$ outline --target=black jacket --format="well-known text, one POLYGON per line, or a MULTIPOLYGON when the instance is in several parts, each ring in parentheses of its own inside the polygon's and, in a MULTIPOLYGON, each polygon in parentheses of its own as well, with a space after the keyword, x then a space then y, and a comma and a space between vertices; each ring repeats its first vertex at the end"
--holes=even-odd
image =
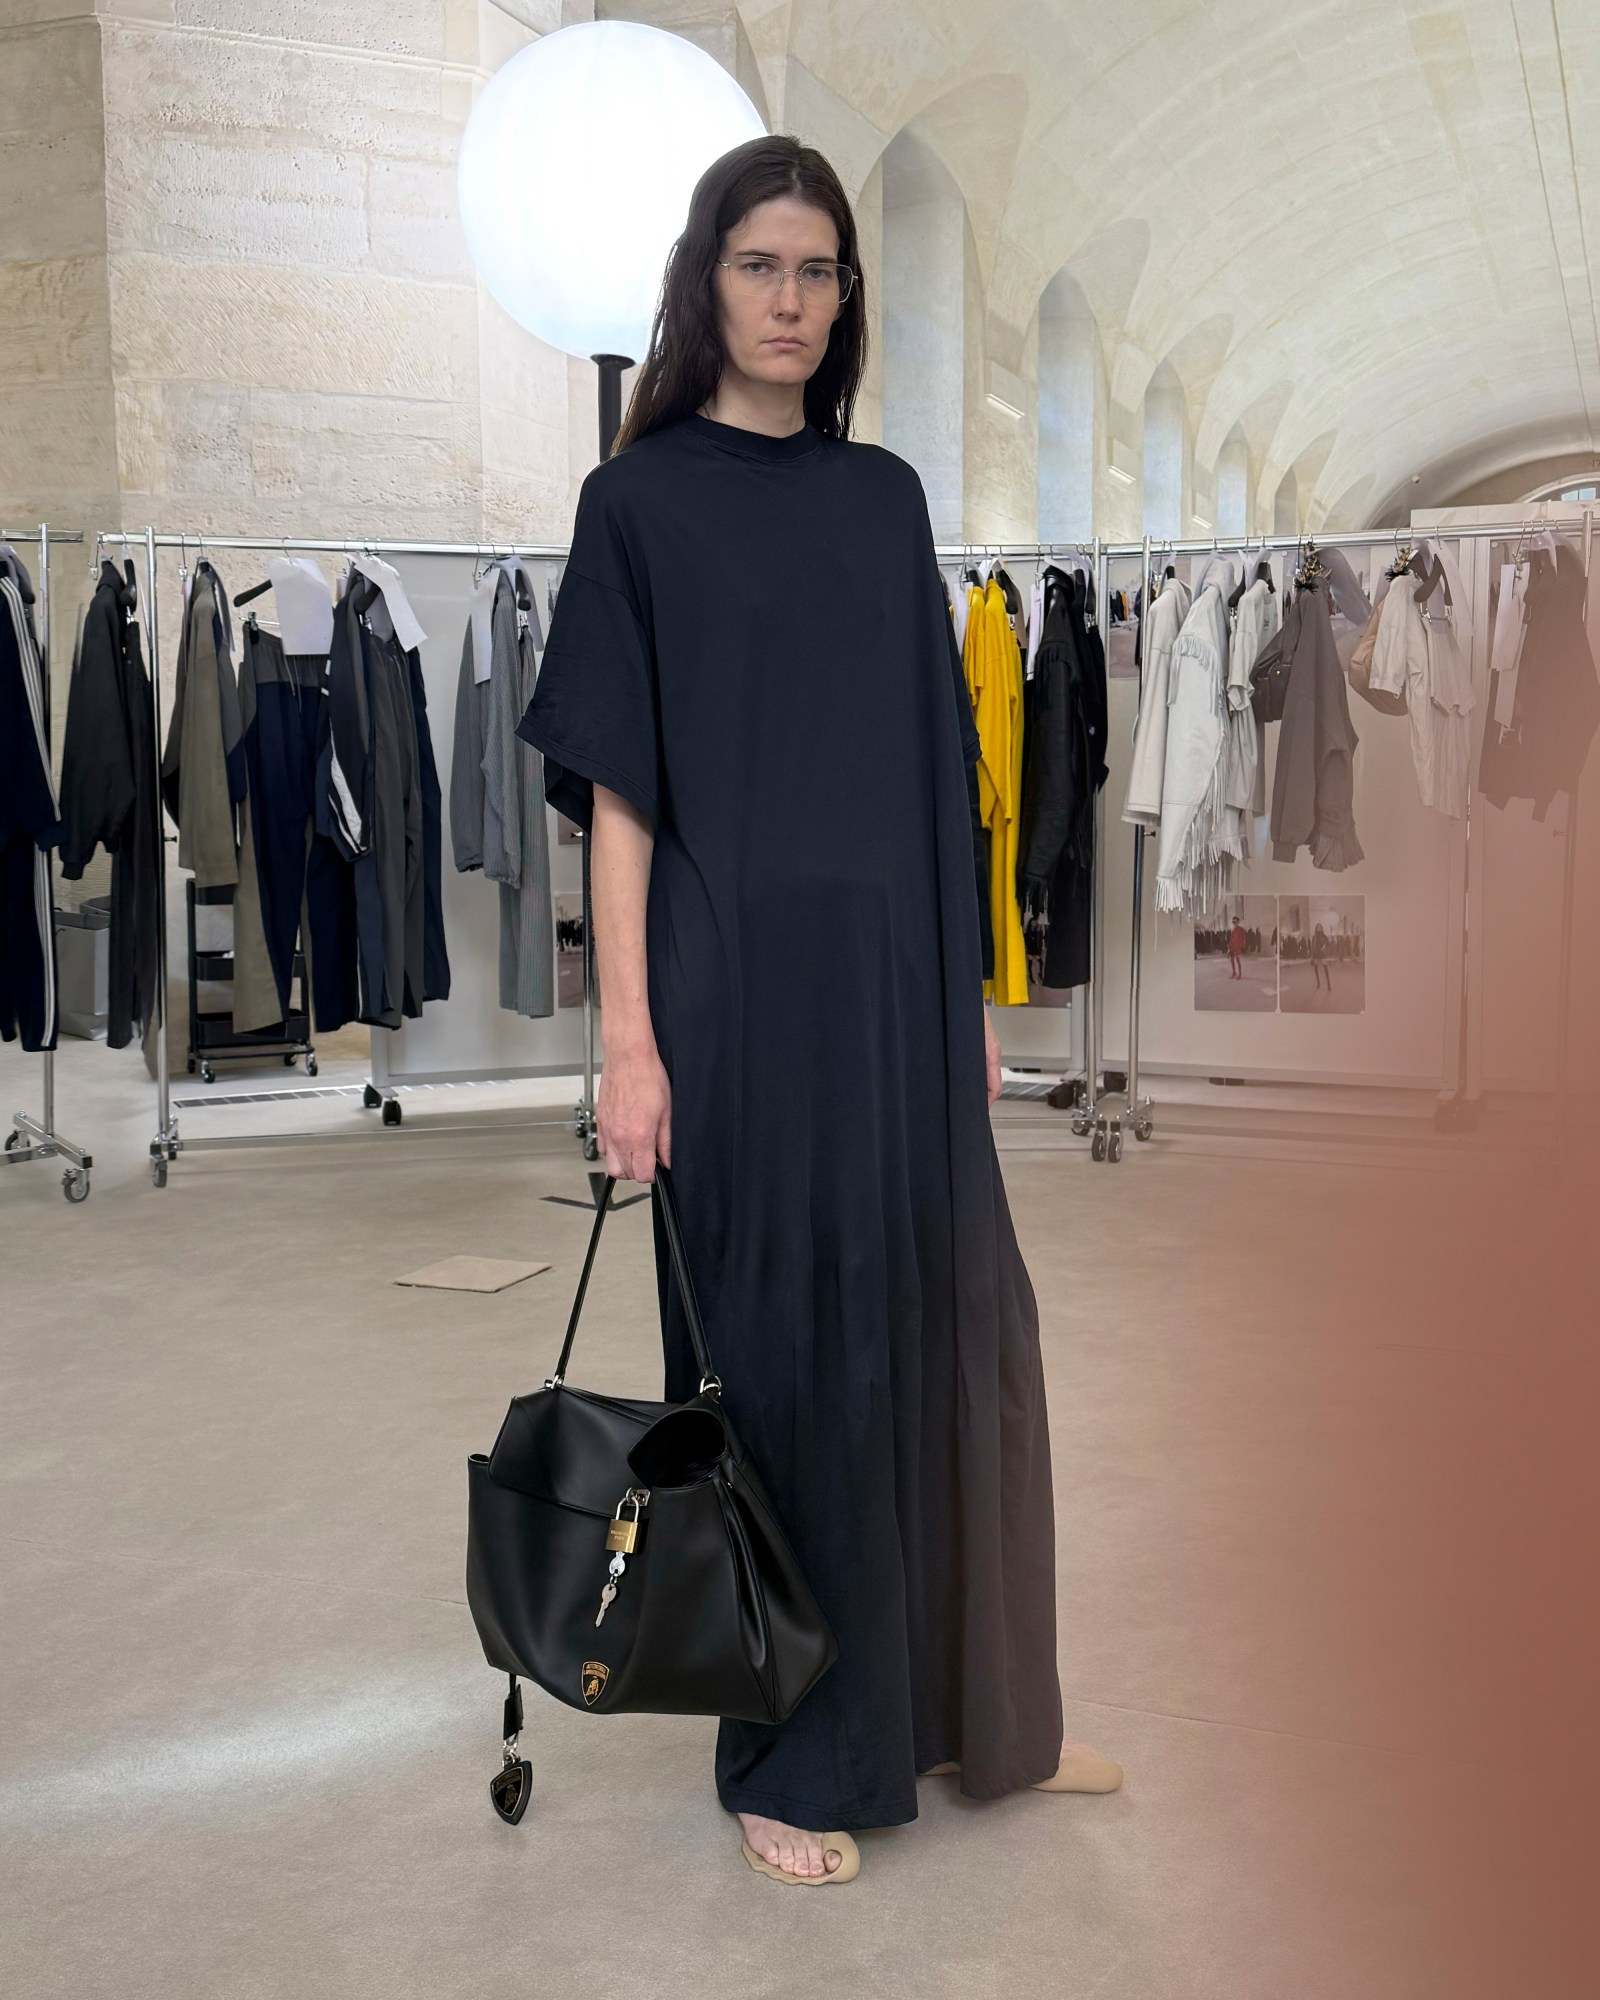
POLYGON ((1557 791, 1574 795, 1600 721, 1600 689, 1584 615, 1588 586, 1578 554, 1563 543, 1554 559, 1542 551, 1536 554, 1526 596, 1526 624, 1510 728, 1500 728, 1493 721, 1493 693, 1481 759, 1480 782, 1488 802, 1503 808, 1513 797, 1532 800, 1535 820, 1543 820, 1557 791))
POLYGON ((1095 853, 1095 797, 1106 778, 1107 693, 1104 649, 1098 630, 1089 622, 1087 593, 1076 576, 1052 569, 1047 574, 1044 622, 1024 700, 1023 804, 1018 856, 1017 893, 1025 924, 1042 942, 1041 983, 1054 989, 1085 984, 1089 976, 1091 912, 1095 853))
POLYGON ((64 879, 80 879, 98 844, 112 855, 111 920, 107 1042, 116 1049, 144 1032, 154 1008, 158 957, 158 874, 162 855, 155 761, 155 731, 150 682, 144 666, 131 561, 124 577, 106 560, 84 618, 69 692, 61 778, 61 866, 64 879))
POLYGON ((57 804, 51 786, 48 737, 48 694, 32 617, 33 588, 22 563, 0 548, 0 1040, 20 1038, 24 1049, 37 1053, 55 1048, 57 1019, 50 851, 58 836, 57 804))

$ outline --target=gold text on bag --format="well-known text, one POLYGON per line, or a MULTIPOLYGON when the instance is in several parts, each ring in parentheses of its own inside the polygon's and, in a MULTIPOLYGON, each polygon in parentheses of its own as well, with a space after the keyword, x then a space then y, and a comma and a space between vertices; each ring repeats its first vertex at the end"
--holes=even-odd
POLYGON ((588 1659, 583 1663, 581 1683, 583 1698, 586 1704, 592 1706, 602 1693, 609 1678, 610 1669, 605 1663, 588 1659))
POLYGON ((631 1555, 636 1552, 642 1524, 642 1508, 648 1501, 649 1495, 647 1489, 630 1487, 619 1503, 607 1533, 606 1550, 631 1555), (630 1506, 633 1510, 632 1519, 623 1518, 623 1510, 630 1506))

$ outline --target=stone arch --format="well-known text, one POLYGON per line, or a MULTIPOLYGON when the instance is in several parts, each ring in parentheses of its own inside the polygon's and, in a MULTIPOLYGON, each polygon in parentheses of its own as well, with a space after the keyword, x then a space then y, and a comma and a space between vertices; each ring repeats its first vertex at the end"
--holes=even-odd
POLYGON ((1146 531, 1156 536, 1176 538, 1183 535, 1188 524, 1191 472, 1186 399, 1182 383, 1169 361, 1161 363, 1151 375, 1144 396, 1143 483, 1143 515, 1146 531))
POLYGON ((1299 485, 1295 469, 1292 465, 1283 474, 1274 497, 1272 532, 1277 536, 1298 535, 1301 526, 1299 485))
POLYGON ((1216 528, 1219 536, 1241 537, 1250 533, 1250 456, 1248 442, 1241 427, 1236 425, 1218 454, 1216 473, 1216 528))
POLYGON ((1038 418, 1037 513, 1039 537, 1052 541, 1086 538, 1094 534, 1096 469, 1100 462, 1105 400, 1104 366, 1097 321, 1084 289, 1065 269, 1053 278, 1040 299, 1038 333, 1038 418))
POLYGON ((971 240, 963 198, 953 175, 933 147, 908 129, 891 139, 881 157, 882 213, 881 291, 882 431, 884 444, 914 465, 922 477, 935 537, 943 541, 962 538, 964 517, 968 262, 971 240))

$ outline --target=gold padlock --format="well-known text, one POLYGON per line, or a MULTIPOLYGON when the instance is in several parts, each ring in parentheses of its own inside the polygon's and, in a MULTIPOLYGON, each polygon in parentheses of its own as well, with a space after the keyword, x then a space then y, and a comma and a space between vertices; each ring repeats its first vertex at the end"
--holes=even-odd
POLYGON ((630 1487, 619 1503, 615 1515, 609 1526, 605 1545, 608 1552, 618 1552, 631 1556, 636 1551, 642 1523, 642 1506, 648 1502, 648 1490, 630 1487), (632 1519, 623 1519, 623 1510, 630 1506, 634 1509, 632 1519))

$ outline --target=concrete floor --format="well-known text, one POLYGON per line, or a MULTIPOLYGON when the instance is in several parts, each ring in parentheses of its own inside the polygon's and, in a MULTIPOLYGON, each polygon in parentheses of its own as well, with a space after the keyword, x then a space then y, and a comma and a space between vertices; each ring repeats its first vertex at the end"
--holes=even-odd
MULTIPOLYGON (((1484 1609, 1470 1588, 1440 1621, 1419 1621, 1455 1529, 1453 1467, 1483 1444, 1517 1369, 1453 1303, 1427 1307, 1385 1256, 1398 1214, 1494 1202, 1444 1145, 1340 1153, 1202 1129, 1165 1134, 1104 1169, 1046 1105, 1002 1103, 995 1120, 1018 1230, 1042 1305, 1057 1482, 1061 1667, 1069 1730, 1118 1755, 1129 1775, 1119 1796, 964 1802, 947 1781, 924 1779, 918 1822, 864 1837, 861 1879, 830 1896, 797 1898, 749 1872, 709 1783, 713 1721, 583 1717, 529 1690, 535 1802, 517 1831, 489 1812, 501 1685, 482 1663, 463 1596, 464 1461, 554 1358, 587 1228, 583 1213, 540 1197, 585 1194, 584 1166, 561 1122, 571 1084, 409 1111, 402 1132, 381 1134, 345 1099, 312 1103, 331 1143, 184 1156, 159 1194, 145 1171, 149 1089, 129 1061, 81 1045, 63 1052, 60 1123, 95 1137, 95 1193, 69 1208, 48 1165, 0 1174, 0 1375, 1 1991, 31 2000, 366 2000, 399 1995, 772 1996, 1103 1996, 1105 2000, 1399 2000, 1419 1995, 1566 1994, 1557 1964, 1533 1984, 1496 1984, 1503 1962, 1463 1928, 1471 1854, 1440 1867, 1441 1829, 1476 1826, 1484 1793, 1476 1697, 1457 1671, 1459 1635, 1484 1609), (551 1259, 550 1273, 492 1298, 395 1288, 397 1275, 461 1251, 551 1259), (1439 1476, 1417 1485, 1419 1440, 1439 1476)), ((586 1385, 654 1393, 648 1204, 614 1217, 577 1350, 586 1385)), ((0 1111, 29 1102, 35 1070, 3 1052, 0 1111)))

